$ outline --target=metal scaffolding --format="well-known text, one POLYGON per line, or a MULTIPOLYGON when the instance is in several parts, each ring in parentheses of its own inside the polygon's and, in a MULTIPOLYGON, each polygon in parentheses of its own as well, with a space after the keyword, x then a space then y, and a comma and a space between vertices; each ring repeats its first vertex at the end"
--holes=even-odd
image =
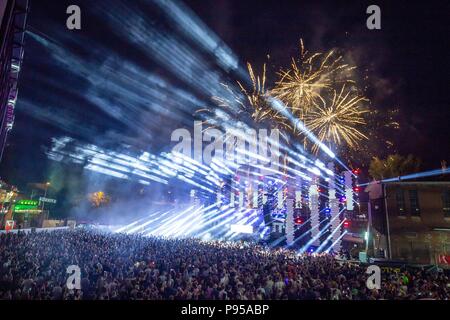
POLYGON ((24 38, 27 24, 28 0, 8 0, 0 5, 0 161, 1 161, 6 143, 8 132, 12 129, 14 121, 14 110, 17 99, 18 91, 18 81, 23 59, 23 54, 24 38))

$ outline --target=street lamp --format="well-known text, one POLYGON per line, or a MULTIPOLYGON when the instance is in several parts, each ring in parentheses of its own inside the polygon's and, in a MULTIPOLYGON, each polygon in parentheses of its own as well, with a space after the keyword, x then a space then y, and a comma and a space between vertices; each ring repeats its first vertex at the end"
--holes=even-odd
MULTIPOLYGON (((46 182, 45 186, 46 185, 44 196, 44 198, 46 198, 48 189, 49 185, 50 187, 50 182, 46 182)), ((42 205, 41 210, 43 213, 45 201, 42 201, 42 205)))

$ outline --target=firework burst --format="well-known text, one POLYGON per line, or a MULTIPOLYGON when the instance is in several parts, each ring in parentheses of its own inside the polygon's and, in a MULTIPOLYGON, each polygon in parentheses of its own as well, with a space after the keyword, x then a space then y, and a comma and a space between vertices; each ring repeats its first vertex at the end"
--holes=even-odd
MULTIPOLYGON (((344 84, 339 91, 334 91, 331 99, 323 105, 315 105, 305 114, 304 119, 306 126, 317 136, 320 141, 340 145, 344 142, 351 148, 355 148, 358 141, 368 138, 357 128, 366 124, 364 117, 369 111, 363 107, 363 103, 367 102, 368 100, 351 89, 347 89, 344 84)), ((313 145, 312 151, 317 152, 317 145, 313 145)))
POLYGON ((247 63, 248 74, 251 81, 251 88, 246 88, 239 80, 237 83, 240 89, 238 94, 225 85, 227 89, 231 94, 232 99, 228 99, 221 97, 213 97, 213 100, 217 102, 219 106, 229 109, 232 109, 235 104, 239 105, 239 109, 238 113, 244 112, 248 113, 255 122, 259 123, 267 121, 276 126, 287 127, 291 128, 289 124, 286 120, 279 112, 273 109, 267 99, 269 92, 266 88, 266 64, 263 65, 263 71, 261 77, 255 73, 251 64, 247 63))
POLYGON ((342 61, 342 56, 338 56, 334 50, 324 53, 318 53, 310 54, 305 50, 302 39, 300 42, 300 58, 298 62, 292 57, 291 68, 287 70, 281 70, 278 74, 280 78, 275 87, 271 92, 273 96, 279 99, 289 106, 293 113, 302 118, 305 113, 315 106, 326 104, 324 94, 333 89, 336 84, 354 82, 349 76, 354 68, 342 61))
MULTIPOLYGON (((333 50, 323 53, 315 53, 311 54, 305 50, 302 39, 300 41, 300 58, 297 62, 293 57, 289 70, 282 70, 277 74, 281 77, 276 83, 275 88, 270 91, 271 95, 283 101, 294 117, 304 122, 307 127, 316 135, 321 142, 340 146, 345 143, 350 148, 355 148, 358 141, 368 137, 360 131, 361 125, 365 124, 365 118, 368 114, 368 110, 364 109, 361 105, 368 100, 357 93, 356 82, 353 78, 355 66, 345 63, 343 57, 333 50)), ((309 144, 303 133, 294 128, 293 133, 298 136, 302 137, 305 147, 309 144)), ((316 154, 319 149, 317 145, 312 145, 311 150, 316 154)))

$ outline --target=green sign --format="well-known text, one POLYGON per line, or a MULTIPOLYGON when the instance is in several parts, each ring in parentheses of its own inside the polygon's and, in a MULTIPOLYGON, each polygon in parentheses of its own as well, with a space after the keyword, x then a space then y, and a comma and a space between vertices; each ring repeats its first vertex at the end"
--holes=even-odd
POLYGON ((37 213, 38 209, 39 202, 35 200, 20 200, 18 201, 17 201, 13 208, 13 211, 16 212, 27 212, 25 213, 36 211, 37 213))
POLYGON ((14 212, 18 212, 31 211, 38 210, 38 208, 37 206, 23 205, 15 205, 13 210, 14 212))
POLYGON ((35 200, 20 200, 16 202, 16 205, 25 205, 34 206, 38 206, 39 202, 35 200))

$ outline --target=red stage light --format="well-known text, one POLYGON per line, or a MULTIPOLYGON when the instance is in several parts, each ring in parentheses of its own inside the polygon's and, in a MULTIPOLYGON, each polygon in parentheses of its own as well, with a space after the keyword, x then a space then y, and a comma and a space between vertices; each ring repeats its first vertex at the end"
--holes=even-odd
POLYGON ((345 220, 343 224, 344 228, 347 229, 350 227, 350 221, 349 220, 345 220))
POLYGON ((299 217, 298 216, 295 220, 295 224, 299 225, 303 224, 303 219, 299 217))

